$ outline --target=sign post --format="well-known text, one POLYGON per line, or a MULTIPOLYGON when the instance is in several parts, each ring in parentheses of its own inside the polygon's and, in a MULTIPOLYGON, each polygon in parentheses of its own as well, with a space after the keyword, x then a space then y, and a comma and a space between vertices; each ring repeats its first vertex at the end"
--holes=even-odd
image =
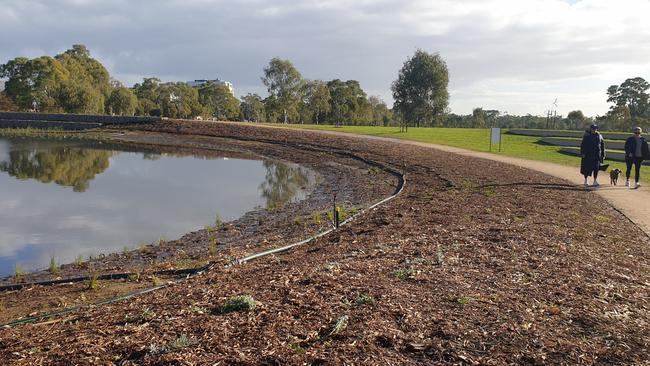
POLYGON ((501 152, 501 145, 502 139, 501 128, 491 128, 490 141, 490 151, 492 151, 492 147, 497 145, 499 146, 499 150, 497 151, 501 152))

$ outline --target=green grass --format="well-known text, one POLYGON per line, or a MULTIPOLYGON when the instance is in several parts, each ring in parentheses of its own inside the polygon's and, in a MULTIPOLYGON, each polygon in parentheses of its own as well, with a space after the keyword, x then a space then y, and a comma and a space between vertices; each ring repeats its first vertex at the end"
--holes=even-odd
MULTIPOLYGON (((480 152, 490 152, 490 129, 441 128, 409 128, 408 132, 399 132, 399 127, 349 126, 337 128, 330 125, 288 125, 288 127, 318 130, 333 131, 355 134, 392 138, 436 144, 457 147, 480 152)), ((567 166, 580 167, 580 157, 559 153, 562 147, 546 145, 537 143, 542 137, 513 135, 503 133, 501 152, 498 151, 498 146, 493 148, 493 154, 554 163, 567 166)), ((618 168, 625 172, 625 162, 605 161, 610 165, 610 169, 618 168)), ((646 167, 642 173, 642 181, 650 184, 650 172, 646 167)), ((601 183, 609 183, 609 174, 600 179, 601 183)), ((624 177, 618 181, 624 183, 624 177)))

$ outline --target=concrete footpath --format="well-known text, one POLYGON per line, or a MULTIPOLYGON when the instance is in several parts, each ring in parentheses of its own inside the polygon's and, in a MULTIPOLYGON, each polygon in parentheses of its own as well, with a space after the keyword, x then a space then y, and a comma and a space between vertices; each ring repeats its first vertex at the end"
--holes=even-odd
MULTIPOLYGON (((585 179, 579 174, 579 168, 566 166, 553 163, 511 157, 489 153, 474 151, 448 146, 398 139, 354 134, 341 132, 309 130, 309 131, 350 137, 354 136, 374 140, 379 140, 425 147, 446 152, 496 161, 534 170, 566 180, 581 187, 585 179)), ((600 188, 589 188, 604 198, 614 207, 624 214, 650 237, 650 188, 645 186, 637 189, 632 189, 624 187, 625 177, 619 178, 619 186, 611 186, 608 172, 599 177, 600 188)), ((642 174, 650 174, 650 168, 642 168, 642 174)))

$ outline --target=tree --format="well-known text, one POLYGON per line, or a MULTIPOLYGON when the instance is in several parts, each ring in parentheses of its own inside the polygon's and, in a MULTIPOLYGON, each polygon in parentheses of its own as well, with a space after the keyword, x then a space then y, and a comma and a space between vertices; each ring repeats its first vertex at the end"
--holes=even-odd
POLYGON ((571 128, 580 129, 582 128, 585 120, 585 117, 582 111, 578 110, 574 110, 574 111, 569 112, 567 116, 568 121, 571 128))
POLYGON ((336 125, 343 124, 359 124, 362 122, 367 122, 371 120, 371 109, 366 94, 361 87, 358 81, 354 80, 348 80, 344 82, 338 79, 336 79, 327 83, 331 99, 331 110, 330 121, 336 125))
POLYGON ((243 121, 259 122, 263 120, 264 112, 264 104, 261 97, 259 95, 250 93, 243 97, 240 105, 240 109, 243 121))
POLYGON ((449 95, 447 90, 449 79, 447 65, 439 54, 430 54, 422 50, 417 50, 414 55, 405 62, 398 75, 398 79, 394 81, 391 88, 393 93, 394 103, 394 109, 400 114, 406 122, 413 121, 418 127, 425 123, 433 124, 435 118, 443 115, 447 110, 449 95))
POLYGON ((109 112, 114 115, 129 116, 134 116, 138 103, 137 97, 135 95, 131 90, 127 88, 122 86, 114 89, 110 95, 107 103, 109 112))
POLYGON ((485 117, 485 113, 482 108, 475 108, 473 109, 472 118, 472 127, 475 128, 485 128, 486 126, 485 117))
POLYGON ((11 98, 7 96, 5 92, 3 91, 4 92, 0 92, 0 111, 17 111, 19 110, 18 106, 16 106, 11 98))
POLYGON ((608 97, 607 101, 614 104, 611 108, 612 112, 617 107, 625 106, 629 107, 629 111, 632 118, 639 117, 650 118, 650 97, 647 91, 650 87, 650 83, 640 77, 626 79, 620 86, 614 85, 610 86, 607 90, 608 97))
POLYGON ((392 118, 392 113, 388 108, 386 104, 380 97, 376 96, 370 96, 368 100, 371 110, 372 115, 371 119, 371 123, 376 126, 382 125, 386 127, 392 118))
POLYGON ((157 104, 161 106, 162 116, 173 118, 192 118, 201 114, 203 109, 199 101, 197 89, 194 88, 183 82, 169 83, 161 84, 159 88, 160 93, 158 97, 157 104))
POLYGON ((200 87, 198 90, 199 100, 204 109, 204 114, 218 119, 235 120, 240 116, 240 103, 230 92, 226 86, 216 84, 213 82, 208 82, 200 87))
POLYGON ((295 121, 298 115, 297 109, 300 98, 300 93, 303 80, 301 75, 290 61, 277 58, 273 58, 270 62, 268 66, 264 68, 264 75, 261 79, 267 89, 272 102, 267 107, 272 108, 272 114, 280 114, 283 122, 286 123, 290 120, 295 121))
POLYGON ((304 83, 303 103, 306 107, 309 113, 318 126, 320 118, 320 115, 328 113, 331 109, 331 104, 330 106, 331 96, 327 84, 320 80, 309 80, 304 83))

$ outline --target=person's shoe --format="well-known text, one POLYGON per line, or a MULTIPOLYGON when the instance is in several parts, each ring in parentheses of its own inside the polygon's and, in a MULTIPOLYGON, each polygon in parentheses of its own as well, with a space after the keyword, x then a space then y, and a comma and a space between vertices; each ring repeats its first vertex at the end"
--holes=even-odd
POLYGON ((584 185, 586 187, 590 186, 588 184, 587 178, 585 178, 583 186, 584 185))
POLYGON ((625 187, 629 187, 628 188, 630 187, 630 182, 628 178, 625 183, 625 187))
POLYGON ((635 183, 635 188, 637 188, 641 187, 641 184, 638 182, 635 183))
POLYGON ((600 185, 595 179, 594 182, 593 181, 592 187, 599 187, 600 185))

